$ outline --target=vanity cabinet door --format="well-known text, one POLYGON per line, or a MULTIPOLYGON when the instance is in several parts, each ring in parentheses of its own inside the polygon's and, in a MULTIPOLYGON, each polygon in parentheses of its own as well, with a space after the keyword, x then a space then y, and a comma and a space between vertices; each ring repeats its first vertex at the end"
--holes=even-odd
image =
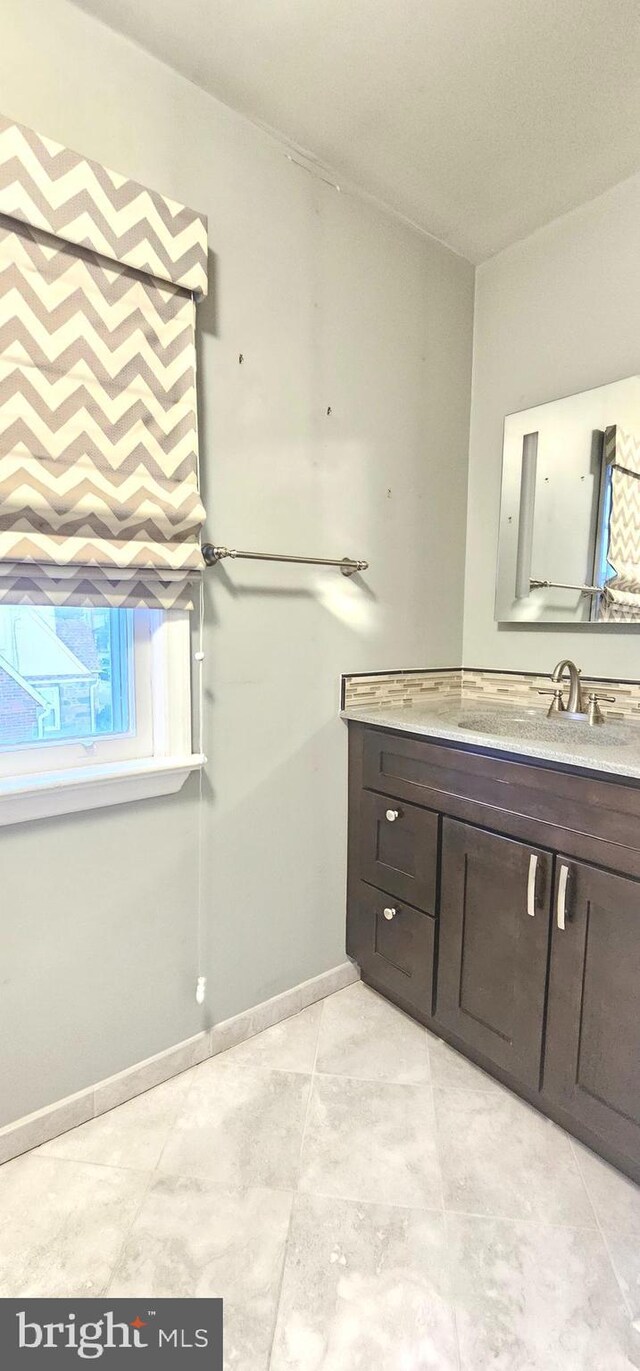
POLYGON ((549 935, 552 856, 541 849, 446 818, 443 823, 443 856, 436 1017, 462 1041, 523 1083, 538 1089, 540 1080, 549 935))
POLYGON ((559 856, 556 869, 547 1030, 543 1086, 544 1094, 569 1112, 573 1118, 621 1152, 640 1162, 640 882, 559 856))

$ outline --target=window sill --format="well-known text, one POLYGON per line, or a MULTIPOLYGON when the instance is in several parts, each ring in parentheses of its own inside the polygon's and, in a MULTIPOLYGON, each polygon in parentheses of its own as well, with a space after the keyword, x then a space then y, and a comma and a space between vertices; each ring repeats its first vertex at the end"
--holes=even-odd
POLYGON ((65 771, 0 779, 0 826, 175 793, 181 789, 190 773, 205 766, 206 759, 201 753, 183 756, 136 759, 131 761, 106 763, 65 771))

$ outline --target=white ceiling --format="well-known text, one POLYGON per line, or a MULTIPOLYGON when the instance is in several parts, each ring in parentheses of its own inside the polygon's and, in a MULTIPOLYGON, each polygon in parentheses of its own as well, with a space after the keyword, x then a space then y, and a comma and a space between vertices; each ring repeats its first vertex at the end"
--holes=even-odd
POLYGON ((313 155, 347 181, 371 193, 471 260, 479 261, 640 169, 640 0, 75 0, 81 7, 127 35, 236 110, 266 125, 313 155))

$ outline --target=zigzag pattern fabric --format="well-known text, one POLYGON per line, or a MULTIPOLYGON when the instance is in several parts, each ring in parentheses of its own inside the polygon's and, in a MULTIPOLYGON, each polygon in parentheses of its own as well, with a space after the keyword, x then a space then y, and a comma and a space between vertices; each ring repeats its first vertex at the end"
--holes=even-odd
POLYGON ((640 439, 616 426, 610 426, 605 433, 605 458, 612 466, 612 495, 607 559, 616 572, 605 584, 604 604, 600 618, 610 621, 632 622, 640 620, 640 439))
MULTIPOLYGON (((203 570, 199 541, 204 514, 198 487, 194 295, 183 286, 51 233, 0 212, 0 603, 106 604, 113 607, 192 608, 192 583, 203 570)), ((0 163, 0 204, 6 203, 4 175, 17 169, 6 160, 0 163)), ((76 205, 75 230, 87 219, 76 205)), ((123 249, 112 224, 111 245, 123 249)), ((97 168, 70 154, 75 166, 97 168)), ((138 203, 123 193, 122 205, 138 203)), ((184 256, 173 263, 185 270, 184 256)))
POLYGON ((87 247, 104 256, 185 288, 199 298, 207 293, 207 218, 28 129, 0 116, 0 213, 77 245, 87 247))

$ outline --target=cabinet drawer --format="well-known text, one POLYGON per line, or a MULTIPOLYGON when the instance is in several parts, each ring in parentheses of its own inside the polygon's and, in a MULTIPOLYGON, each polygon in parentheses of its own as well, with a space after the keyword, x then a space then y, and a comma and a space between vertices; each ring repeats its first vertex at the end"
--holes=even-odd
POLYGON ((431 917, 400 901, 391 902, 390 897, 360 882, 352 895, 348 915, 347 952, 359 963, 364 981, 370 980, 376 987, 424 1016, 430 1016, 432 1012, 434 969, 435 922, 431 917))
POLYGON ((438 815, 431 811, 364 790, 361 803, 360 860, 360 875, 366 881, 432 915, 436 913, 438 842, 438 815))

